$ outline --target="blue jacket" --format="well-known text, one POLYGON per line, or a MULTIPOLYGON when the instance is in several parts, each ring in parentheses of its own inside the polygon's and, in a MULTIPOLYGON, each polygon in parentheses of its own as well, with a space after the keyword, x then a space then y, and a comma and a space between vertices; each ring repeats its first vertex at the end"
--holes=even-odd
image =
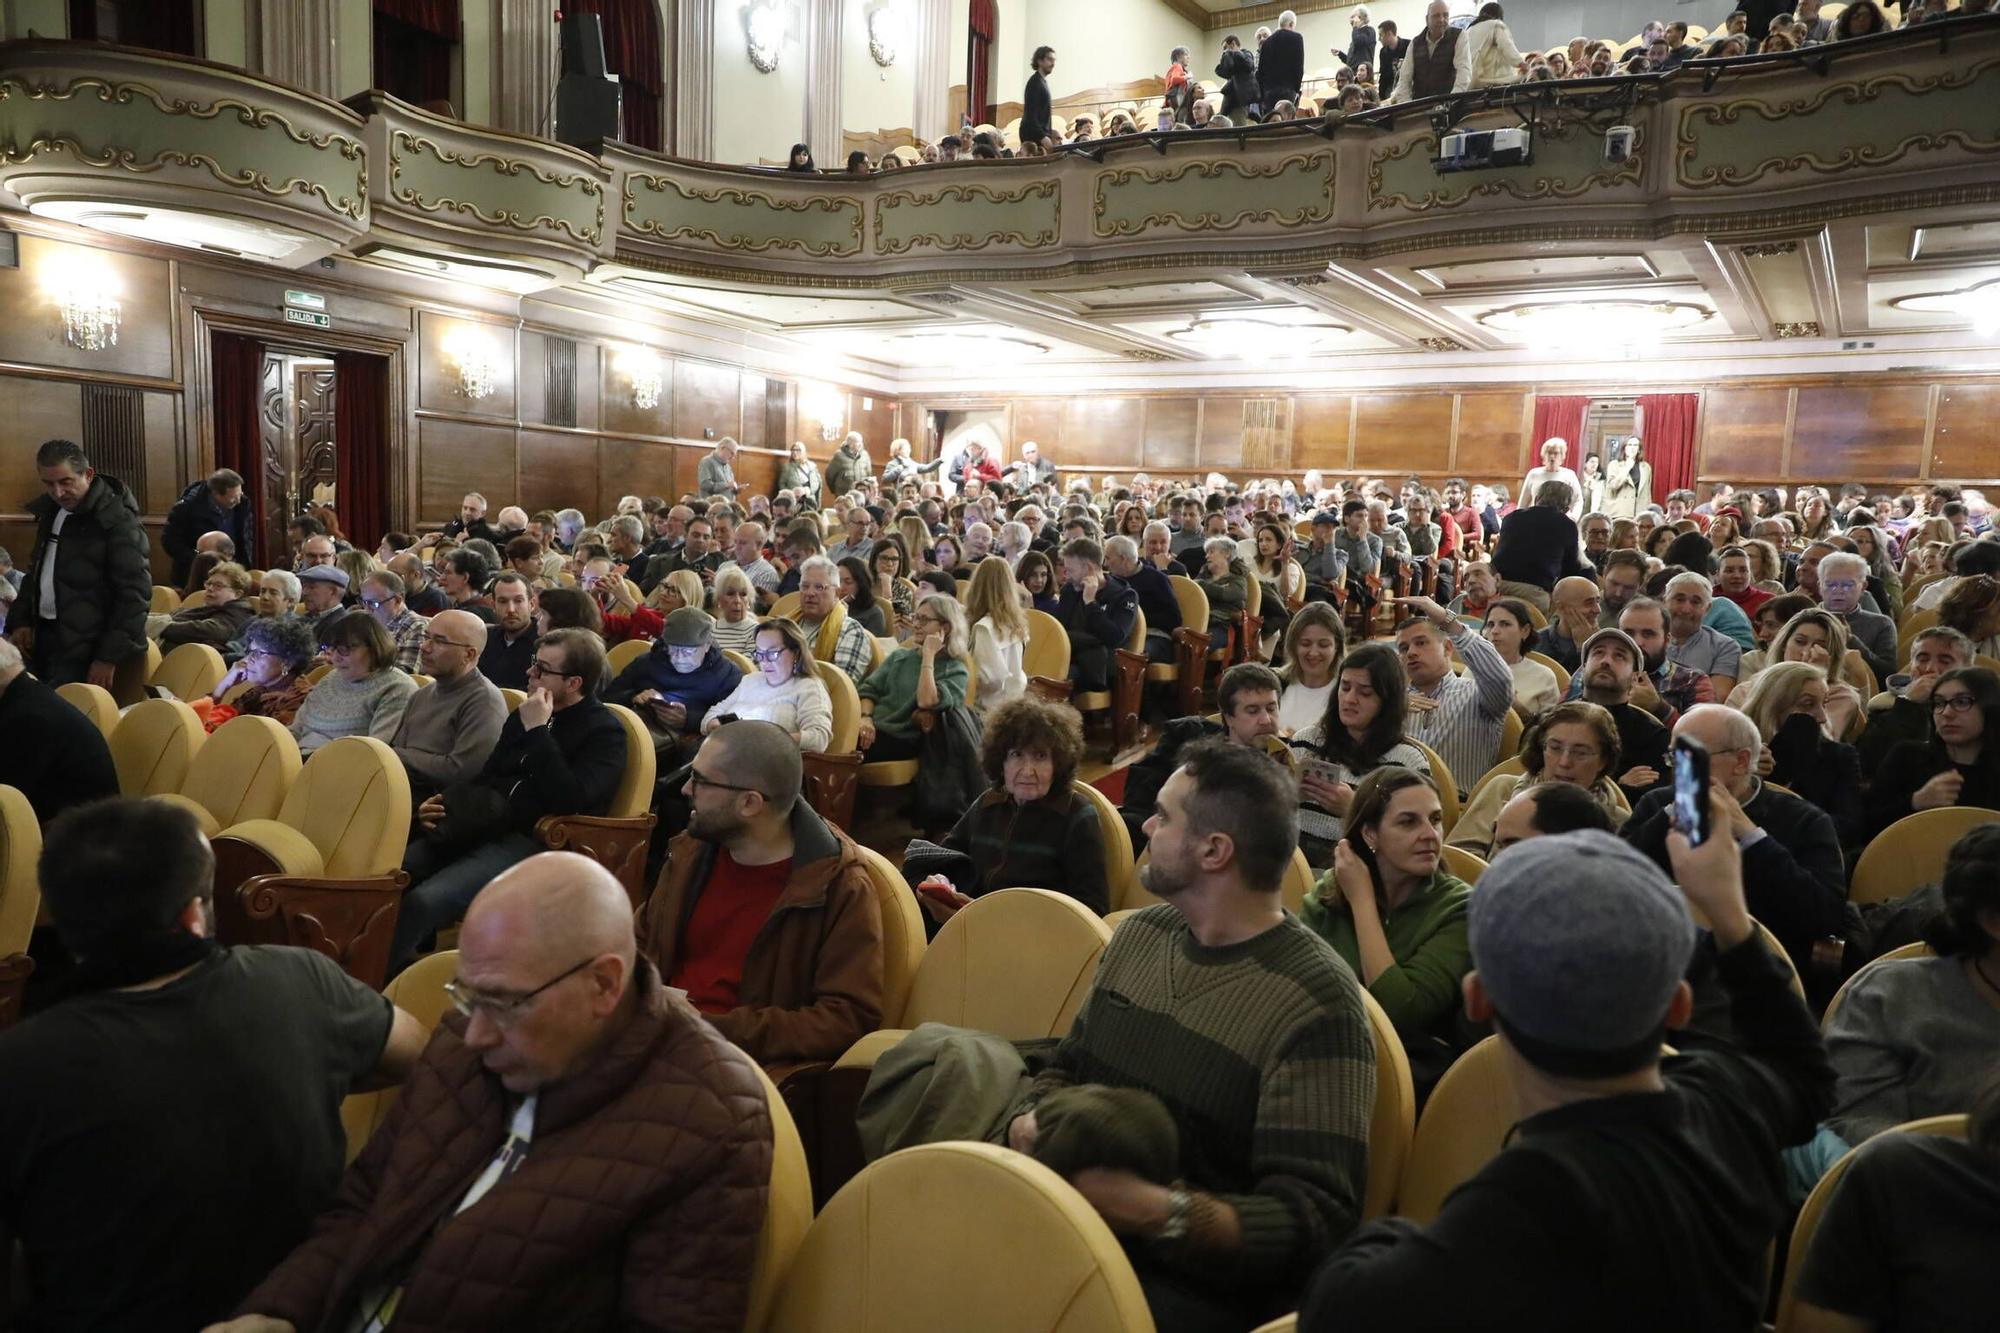
POLYGON ((712 644, 697 669, 684 673, 675 671, 664 639, 656 640, 652 650, 634 660, 604 689, 605 702, 629 705, 642 690, 655 690, 666 702, 682 704, 687 709, 686 731, 698 731, 709 709, 735 690, 742 680, 742 672, 724 656, 720 648, 712 644))
POLYGON ((1148 631, 1170 632, 1181 626, 1181 612, 1169 576, 1150 563, 1142 562, 1130 577, 1125 580, 1137 597, 1138 606, 1145 613, 1148 631))
POLYGON ((1132 633, 1138 608, 1137 596, 1124 580, 1106 573, 1095 601, 1085 604, 1080 588, 1066 583, 1061 589, 1056 617, 1070 633, 1073 642, 1101 645, 1113 649, 1123 647, 1132 633))

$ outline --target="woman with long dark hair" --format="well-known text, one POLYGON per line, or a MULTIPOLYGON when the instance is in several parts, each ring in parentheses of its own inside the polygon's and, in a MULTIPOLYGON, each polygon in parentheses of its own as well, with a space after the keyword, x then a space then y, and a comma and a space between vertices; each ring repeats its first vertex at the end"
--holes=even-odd
POLYGON ((1942 674, 1931 693, 1932 735, 1926 742, 1899 742, 1884 758, 1871 786, 1869 803, 1875 832, 1916 811, 1953 806, 2000 809, 2000 676, 1982 667, 1962 667, 1942 674))
POLYGON ((1340 662, 1326 715, 1293 736, 1300 782, 1300 845, 1310 863, 1323 869, 1332 863, 1333 843, 1342 837, 1355 786, 1365 775, 1384 765, 1398 765, 1429 776, 1429 760, 1403 736, 1408 710, 1408 678, 1393 646, 1382 641, 1354 647, 1340 662))

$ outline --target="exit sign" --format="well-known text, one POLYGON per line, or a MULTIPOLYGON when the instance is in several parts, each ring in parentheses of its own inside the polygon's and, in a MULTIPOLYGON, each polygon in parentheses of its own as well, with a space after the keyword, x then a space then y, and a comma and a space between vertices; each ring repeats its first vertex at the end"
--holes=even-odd
POLYGON ((301 325, 329 331, 332 321, 329 315, 323 313, 287 307, 284 311, 285 320, 288 324, 301 325))

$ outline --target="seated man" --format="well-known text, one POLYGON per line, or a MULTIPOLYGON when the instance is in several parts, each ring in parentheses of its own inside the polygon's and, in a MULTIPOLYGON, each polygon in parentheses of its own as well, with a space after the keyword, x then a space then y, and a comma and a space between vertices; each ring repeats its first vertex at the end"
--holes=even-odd
POLYGON ((1645 675, 1655 697, 1651 703, 1640 701, 1670 726, 1673 718, 1699 704, 1719 701, 1709 675, 1672 661, 1668 654, 1668 612, 1660 602, 1644 596, 1632 599, 1619 615, 1617 626, 1640 648, 1645 660, 1645 675))
POLYGON ((1873 774, 1896 744, 1903 741, 1927 742, 1932 736, 1932 692, 1940 677, 1949 670, 1976 665, 1975 646, 1965 634, 1948 626, 1934 625, 1919 632, 1912 643, 1907 682, 1899 690, 1883 676, 1884 692, 1869 701, 1866 728, 1856 742, 1864 771, 1873 774))
POLYGON ((1535 648, 1556 661, 1573 674, 1582 663, 1581 645, 1596 631, 1602 604, 1601 592, 1595 579, 1583 576, 1569 576, 1558 580, 1552 592, 1548 627, 1537 634, 1535 648))
POLYGON ((508 571, 497 576, 491 586, 490 596, 493 606, 494 624, 485 630, 484 643, 478 659, 478 671, 497 687, 527 690, 527 670, 533 660, 536 638, 537 594, 533 584, 518 572, 508 571))
POLYGON ((17 645, 0 637, 0 737, 0 784, 17 788, 26 798, 43 825, 74 805, 119 793, 118 777, 105 736, 93 722, 45 683, 28 674, 17 645))
POLYGON ((0 1037, 0 1230, 19 1238, 30 1279, 16 1327, 67 1331, 196 1329, 222 1317, 306 1232, 339 1183, 345 1155, 340 1103, 346 1093, 401 1080, 424 1048, 422 1026, 317 951, 274 946, 223 947, 211 942, 214 859, 191 813, 162 801, 116 798, 79 807, 51 824, 38 871, 45 902, 65 945, 80 960, 60 1001, 0 1037))
MULTIPOLYGON (((1860 603, 1867 592, 1868 562, 1853 552, 1836 551, 1825 556, 1819 563, 1819 579, 1823 604, 1826 610, 1842 617, 1847 623, 1851 645, 1860 651, 1879 683, 1897 671, 1897 623, 1887 615, 1864 609, 1860 603)), ((1726 691, 1718 690, 1719 695, 1726 698, 1726 691)))
POLYGON ((731 541, 731 558, 718 568, 739 567, 751 581, 758 607, 768 607, 778 594, 781 577, 777 570, 763 554, 764 530, 760 523, 744 522, 734 529, 731 541))
POLYGON ((1377 594, 1366 583, 1368 577, 1382 575, 1383 545, 1381 538, 1370 531, 1370 518, 1367 503, 1359 499, 1350 499, 1341 506, 1341 530, 1333 535, 1333 546, 1344 569, 1349 596, 1359 599, 1364 624, 1371 623, 1377 594))
POLYGON ((666 992, 654 967, 635 955, 630 902, 618 881, 593 861, 571 853, 545 853, 518 865, 482 889, 465 917, 457 976, 445 989, 451 1003, 387 1121, 353 1165, 309 1238, 240 1304, 244 1315, 212 1333, 450 1328, 502 1333, 571 1328, 737 1333, 744 1326, 771 1163, 771 1126, 756 1070, 683 1002, 666 992))
POLYGON ((431 571, 415 553, 405 552, 392 557, 387 563, 388 571, 396 574, 404 585, 403 599, 407 607, 416 613, 427 617, 449 608, 449 601, 431 577, 431 571))
POLYGON ((1089 996, 1006 1132, 1011 1147, 1032 1153, 1038 1134, 1035 1108, 1048 1094, 1084 1083, 1142 1089, 1161 1100, 1182 1130, 1176 1185, 1154 1184, 1127 1170, 1091 1167, 1070 1180, 1125 1240, 1160 1328, 1245 1328, 1295 1307, 1301 1283, 1357 1223, 1367 1174, 1368 1130, 1376 1083, 1374 1046, 1356 978, 1333 949, 1283 908, 1279 884, 1297 846, 1297 791, 1287 771, 1241 748, 1212 742, 1193 747, 1159 793, 1144 887, 1166 900, 1123 922, 1101 958, 1089 996))
MULTIPOLYGON (((405 587, 399 576, 381 569, 363 580, 360 592, 362 604, 385 630, 396 650, 395 666, 408 673, 415 673, 418 667, 428 619, 409 609, 405 601, 405 587)), ((483 634, 474 636, 473 641, 483 643, 483 634)))
POLYGON ((494 749, 507 717, 506 701, 497 687, 475 668, 486 631, 484 624, 464 611, 450 610, 431 618, 421 640, 421 667, 434 683, 411 694, 398 727, 389 743, 409 774, 413 800, 420 802, 479 772, 494 749))
POLYGON ((1665 587, 1665 605, 1668 618, 1667 658, 1677 667, 1708 676, 1713 699, 1726 699, 1738 680, 1742 650, 1734 639, 1703 622, 1713 600, 1712 586, 1706 574, 1689 571, 1674 576, 1665 587))
POLYGON ((1495 857, 1508 848, 1532 838, 1589 829, 1610 833, 1615 832, 1609 811, 1584 788, 1568 782, 1554 781, 1540 783, 1520 789, 1502 808, 1496 816, 1490 850, 1495 857))
POLYGON ((1649 699, 1657 704, 1657 695, 1643 670, 1644 654, 1630 636, 1615 628, 1597 631, 1583 642, 1582 661, 1566 698, 1593 702, 1609 711, 1620 735, 1620 772, 1615 778, 1633 803, 1662 781, 1669 768, 1666 756, 1671 734, 1645 703, 1649 699))
POLYGON ((604 702, 632 707, 647 725, 660 759, 662 775, 677 765, 699 744, 702 724, 712 706, 733 692, 743 680, 742 672, 725 657, 713 638, 714 619, 698 608, 682 607, 671 612, 649 651, 635 658, 604 688, 604 702))
MULTIPOLYGON (((1751 912, 1777 937, 1802 977, 1813 976, 1815 944, 1845 933, 1846 871, 1836 829, 1828 814, 1799 797, 1762 781, 1756 770, 1762 743, 1756 724, 1736 709, 1712 704, 1698 706, 1679 718, 1673 734, 1690 736, 1709 750, 1710 784, 1727 819, 1711 831, 1740 845, 1751 912)), ((1673 790, 1661 787, 1638 802, 1620 835, 1634 847, 1666 866, 1673 815, 1673 790)))
POLYGON ((838 593, 839 571, 832 560, 824 556, 808 558, 800 567, 798 621, 817 660, 830 662, 858 684, 872 671, 875 645, 866 627, 846 613, 838 593))
POLYGON ((1444 762, 1462 793, 1496 762, 1503 721, 1513 708, 1513 672, 1506 661, 1481 635, 1432 599, 1416 596, 1396 599, 1411 614, 1397 626, 1397 650, 1409 682, 1407 734, 1429 746, 1444 762), (1447 645, 1455 649, 1467 668, 1463 675, 1453 672, 1447 645))
POLYGON ((1810 1138, 1831 1101, 1832 1075, 1813 1017, 1791 989, 1786 969, 1761 943, 1743 898, 1745 872, 1732 839, 1717 837, 1692 850, 1677 831, 1670 851, 1681 887, 1607 834, 1591 831, 1531 839, 1496 857, 1471 899, 1470 940, 1474 971, 1463 981, 1469 1017, 1494 1023, 1522 1119, 1501 1152, 1451 1195, 1428 1227, 1390 1218, 1366 1226, 1320 1272, 1300 1314, 1301 1333, 1367 1328, 1755 1328, 1764 1307, 1768 1250, 1787 1208, 1775 1153, 1810 1138), (1683 1024, 1694 1002, 1682 972, 1697 937, 1688 904, 1704 914, 1716 936, 1718 969, 1737 1021, 1738 1045, 1661 1057, 1662 1036, 1683 1024))
POLYGON ((1159 792, 1181 762, 1183 747, 1201 740, 1220 739, 1230 744, 1268 750, 1289 761, 1290 749, 1276 743, 1279 735, 1279 709, 1283 683, 1271 669, 1259 663, 1241 663, 1225 671, 1217 683, 1216 696, 1220 725, 1200 716, 1175 718, 1165 723, 1153 749, 1129 766, 1121 814, 1134 839, 1135 853, 1144 849, 1144 824, 1150 819, 1159 792))
POLYGON ((802 764, 799 746, 784 730, 764 721, 738 721, 716 728, 694 757, 686 786, 691 808, 686 832, 672 840, 664 869, 637 919, 638 942, 670 986, 680 988, 724 1035, 766 1066, 835 1058, 883 1021, 884 931, 872 883, 854 844, 801 799, 802 764))
POLYGON ((458 920, 476 895, 496 874, 538 852, 534 826, 546 815, 605 815, 625 769, 627 752, 624 728, 598 697, 607 666, 602 641, 587 629, 560 629, 541 637, 529 675, 536 688, 505 722, 494 750, 476 776, 446 795, 432 795, 417 807, 414 818, 425 834, 411 840, 402 866, 412 880, 400 906, 391 958, 392 973, 409 964, 432 933, 458 920))
POLYGON ((707 517, 692 517, 687 521, 682 542, 669 550, 644 560, 643 575, 637 581, 644 592, 650 594, 664 577, 681 569, 692 569, 708 583, 725 558, 721 551, 713 549, 713 525, 707 517))
POLYGON ((1146 623, 1146 648, 1149 659, 1158 662, 1174 661, 1173 631, 1181 626, 1181 612, 1170 577, 1155 566, 1141 559, 1136 542, 1128 536, 1114 536, 1103 544, 1104 566, 1110 575, 1126 583, 1131 589, 1146 623))
POLYGON ((1127 643, 1135 625, 1138 606, 1136 594, 1122 579, 1105 573, 1103 549, 1095 542, 1086 539, 1069 542, 1062 550, 1063 583, 1056 616, 1069 635, 1072 651, 1070 677, 1078 693, 1104 691, 1110 687, 1114 651, 1127 643))
POLYGON ((1299 562, 1306 578, 1308 600, 1337 602, 1337 590, 1346 586, 1347 556, 1335 539, 1342 526, 1341 518, 1328 509, 1314 513, 1310 522, 1311 536, 1309 545, 1298 553, 1299 562))

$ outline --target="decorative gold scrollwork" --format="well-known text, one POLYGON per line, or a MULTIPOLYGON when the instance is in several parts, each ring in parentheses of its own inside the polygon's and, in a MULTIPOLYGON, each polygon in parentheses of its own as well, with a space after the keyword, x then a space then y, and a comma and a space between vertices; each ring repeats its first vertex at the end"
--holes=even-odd
POLYGON ((711 190, 693 189, 665 177, 634 170, 627 175, 628 186, 624 203, 624 223, 636 232, 666 240, 684 237, 707 240, 726 251, 756 253, 776 249, 794 249, 813 257, 851 255, 861 252, 863 233, 862 206, 859 200, 845 196, 780 199, 764 191, 722 186, 711 190), (719 228, 682 223, 669 228, 656 221, 638 219, 636 191, 640 187, 657 194, 671 191, 689 203, 726 204, 744 208, 758 203, 774 210, 804 214, 821 212, 835 218, 851 210, 850 235, 847 240, 817 241, 785 236, 753 237, 739 231, 726 235, 719 228))
POLYGON ((530 162, 477 151, 460 154, 436 142, 400 128, 392 133, 390 182, 391 196, 425 213, 461 212, 490 225, 502 225, 528 231, 543 227, 563 232, 583 244, 594 245, 601 239, 604 220, 604 189, 602 183, 583 174, 559 174, 543 170, 530 162), (471 169, 491 165, 501 176, 520 177, 525 171, 541 183, 565 190, 577 185, 596 202, 596 222, 579 228, 570 220, 543 213, 531 218, 516 210, 490 212, 473 203, 443 195, 431 200, 413 186, 398 184, 403 176, 402 151, 428 151, 442 163, 471 169))
POLYGON ((1188 231, 1229 231, 1252 222, 1292 226, 1329 221, 1334 211, 1334 158, 1330 151, 1287 158, 1263 168, 1235 160, 1195 161, 1156 176, 1136 168, 1113 169, 1098 175, 1094 190, 1093 230, 1100 238, 1141 234, 1150 226, 1166 224, 1188 231), (1136 218, 1109 219, 1109 191, 1136 180, 1149 185, 1176 183, 1191 177, 1204 180, 1218 180, 1226 173, 1237 175, 1245 185, 1262 180, 1274 180, 1301 166, 1323 172, 1319 199, 1293 208, 1256 206, 1257 194, 1246 191, 1244 203, 1225 222, 1223 210, 1210 208, 1188 215, 1176 209, 1157 210, 1136 218))
POLYGON ((1060 236, 1060 183, 1054 180, 1043 180, 1009 193, 984 184, 954 184, 929 193, 901 191, 884 195, 876 203, 874 223, 875 250, 881 255, 896 255, 927 246, 949 252, 981 250, 993 245, 1010 243, 1030 248, 1056 243, 1060 236), (1032 235, 1020 229, 998 229, 983 233, 962 230, 947 234, 939 232, 918 233, 904 238, 889 238, 886 234, 886 214, 891 208, 932 206, 948 200, 972 205, 978 195, 995 207, 1024 203, 1034 199, 1052 199, 1055 204, 1047 226, 1036 229, 1032 235))

